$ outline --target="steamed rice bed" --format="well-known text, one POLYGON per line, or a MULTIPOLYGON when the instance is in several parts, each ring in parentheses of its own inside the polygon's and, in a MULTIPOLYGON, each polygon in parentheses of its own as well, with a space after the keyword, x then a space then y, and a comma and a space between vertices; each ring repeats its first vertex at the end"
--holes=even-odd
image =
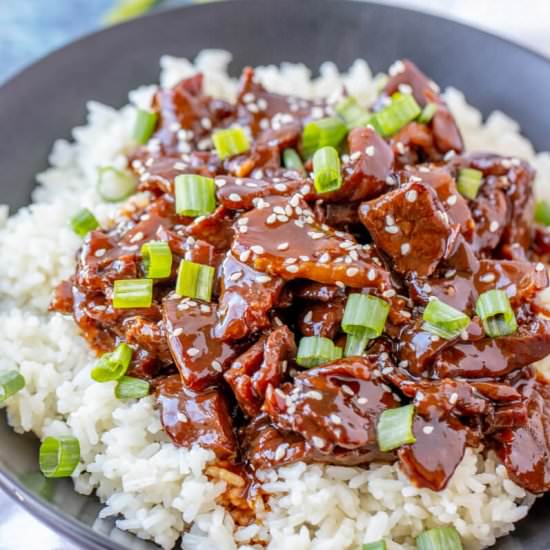
MULTIPOLYGON (((525 516, 535 498, 509 479, 506 470, 491 452, 486 457, 469 448, 445 491, 438 492, 414 487, 396 465, 372 465, 368 468, 296 464, 257 474, 269 496, 267 509, 257 509, 257 522, 246 527, 236 527, 229 513, 215 501, 225 488, 224 482, 210 480, 203 472, 215 454, 202 448, 184 449, 175 447, 164 433, 152 397, 125 403, 114 398, 114 381, 98 385, 89 377, 95 358, 79 334, 73 320, 47 311, 54 286, 75 271, 75 254, 81 242, 66 222, 83 206, 92 209, 102 224, 114 216, 120 206, 102 202, 96 191, 96 169, 105 165, 125 166, 125 148, 130 144, 136 106, 147 107, 157 86, 145 86, 130 93, 130 104, 119 110, 90 101, 87 125, 73 130, 74 142, 56 141, 50 159, 51 167, 37 177, 39 184, 33 194, 34 203, 8 219, 6 207, 0 209, 0 257, 11 259, 0 263, 0 371, 17 369, 26 377, 26 387, 6 403, 9 422, 17 432, 33 431, 40 438, 72 433, 81 443, 81 462, 73 476, 76 490, 86 495, 95 492, 105 505, 100 517, 117 516, 116 526, 171 549, 184 531, 180 547, 191 550, 268 548, 272 550, 342 550, 384 538, 389 550, 414 549, 414 537, 425 529, 446 524, 456 527, 467 549, 485 548, 513 529, 514 523, 525 516)), ((539 196, 550 195, 550 153, 535 154, 531 144, 520 135, 518 124, 497 111, 484 121, 457 90, 448 89, 445 96, 470 150, 488 150, 527 159, 537 170, 536 188, 539 196)), ((376 81, 365 61, 358 60, 342 75, 332 62, 323 64, 316 79, 304 65, 287 64, 256 69, 261 81, 271 91, 311 98, 329 97, 343 86, 367 105, 376 98, 376 81)), ((162 57, 161 86, 169 87, 200 70, 205 76, 206 93, 231 100, 238 84, 225 72, 231 56, 223 51, 203 51, 193 64, 184 59, 162 57)))

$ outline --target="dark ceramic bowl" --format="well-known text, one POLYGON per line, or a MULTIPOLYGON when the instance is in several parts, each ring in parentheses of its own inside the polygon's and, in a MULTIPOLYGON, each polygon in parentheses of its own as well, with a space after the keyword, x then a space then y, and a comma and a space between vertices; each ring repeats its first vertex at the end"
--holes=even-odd
MULTIPOLYGON (((235 0, 230 2, 190 7, 160 13, 100 32, 70 45, 40 61, 0 88, 0 126, 3 138, 0 142, 0 203, 9 203, 13 210, 28 203, 34 174, 46 168, 48 151, 55 138, 68 136, 71 128, 83 122, 86 100, 93 99, 117 106, 125 104, 128 89, 158 80, 158 59, 164 53, 193 58, 202 48, 223 47, 235 54, 231 69, 236 74, 245 66, 287 61, 303 62, 315 69, 324 60, 332 60, 344 69, 357 57, 366 57, 374 71, 386 70, 394 59, 405 56, 413 60, 442 86, 453 85, 465 91, 470 102, 487 114, 494 109, 500 109, 518 120, 527 135, 539 150, 550 150, 550 111, 540 107, 548 104, 550 86, 550 61, 514 44, 474 29, 439 18, 406 10, 360 2, 324 0, 235 0)), ((113 522, 95 521, 100 504, 95 498, 76 495, 69 480, 61 480, 45 486, 34 473, 37 469, 37 443, 34 437, 15 435, 0 416, 0 487, 19 500, 29 511, 83 548, 97 549, 154 548, 132 536, 113 530, 113 522)), ((550 497, 538 501, 528 518, 520 523, 514 534, 499 541, 496 548, 510 550, 545 550, 550 548, 550 497)))

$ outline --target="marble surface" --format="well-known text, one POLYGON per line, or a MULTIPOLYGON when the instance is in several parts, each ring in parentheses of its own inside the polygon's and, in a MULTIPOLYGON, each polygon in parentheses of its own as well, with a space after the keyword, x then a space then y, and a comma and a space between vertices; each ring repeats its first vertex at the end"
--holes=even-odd
MULTIPOLYGON (((0 83, 43 55, 75 39, 100 27, 102 23, 102 16, 111 4, 113 0, 0 0, 0 83)), ((550 57, 550 2, 546 0, 531 0, 527 3, 510 0, 396 0, 379 0, 379 2, 407 6, 455 18, 513 39, 550 57)), ((77 547, 62 539, 55 533, 27 513, 14 501, 0 493, 0 550, 77 550, 77 547)), ((184 0, 166 0, 161 3, 161 8, 186 2, 184 0)))

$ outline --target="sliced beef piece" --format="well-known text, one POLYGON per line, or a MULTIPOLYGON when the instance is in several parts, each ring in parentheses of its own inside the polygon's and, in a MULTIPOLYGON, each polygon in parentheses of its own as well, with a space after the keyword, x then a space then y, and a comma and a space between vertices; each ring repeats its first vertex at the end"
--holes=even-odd
POLYGON ((219 301, 219 309, 220 319, 215 329, 215 335, 225 341, 230 341, 242 339, 248 335, 269 327, 271 323, 269 313, 277 301, 283 287, 283 280, 279 277, 272 277, 261 272, 255 270, 248 265, 236 259, 229 251, 221 266, 221 289, 219 301))
POLYGON ((230 246, 234 236, 234 231, 233 227, 234 219, 233 213, 221 205, 211 214, 197 218, 192 223, 186 227, 186 234, 196 239, 201 239, 209 243, 218 251, 225 252, 230 246))
POLYGON ((237 234, 231 249, 234 256, 258 270, 288 280, 299 278, 306 279, 329 285, 347 285, 355 288, 368 287, 384 291, 390 288, 389 276, 373 248, 369 245, 361 246, 349 235, 335 231, 317 222, 307 204, 295 194, 289 201, 283 198, 275 197, 258 204, 257 208, 247 213, 247 232, 237 234))
POLYGON ((294 360, 296 352, 296 346, 293 334, 285 325, 274 329, 265 335, 248 350, 238 358, 224 374, 225 379, 231 387, 239 405, 245 414, 251 417, 258 415, 268 386, 279 387, 287 368, 289 361, 294 360))
POLYGON ((236 352, 232 347, 215 336, 214 329, 217 322, 217 304, 182 298, 170 293, 163 301, 163 316, 170 349, 175 363, 179 370, 185 387, 196 391, 200 391, 221 381, 223 371, 227 369, 236 356, 236 352))
POLYGON ((341 299, 340 300, 331 302, 314 302, 305 304, 299 315, 299 328, 303 336, 320 336, 332 339, 336 336, 340 329, 345 307, 345 300, 341 299))
POLYGON ((550 387, 546 381, 540 379, 535 382, 528 381, 521 384, 518 388, 527 402, 528 417, 527 424, 510 429, 504 430, 496 435, 498 453, 503 461, 511 478, 522 487, 533 493, 540 493, 550 490, 550 387))
POLYGON ((547 356, 550 352, 550 321, 534 316, 530 321, 521 323, 513 335, 494 338, 483 338, 476 341, 460 342, 446 348, 438 355, 433 368, 434 373, 437 377, 492 378, 500 377, 529 365, 547 356))
POLYGON ((253 208, 257 198, 272 196, 290 196, 300 191, 306 183, 301 179, 290 180, 285 178, 256 179, 248 178, 237 178, 230 176, 216 177, 217 197, 221 204, 229 209, 244 210, 248 210, 253 208))
POLYGON ((334 228, 345 232, 349 232, 355 229, 361 224, 359 216, 359 203, 354 202, 346 203, 335 203, 325 202, 322 200, 318 200, 314 207, 315 216, 320 222, 328 225, 334 228))
POLYGON ((431 161, 437 161, 441 160, 441 155, 435 146, 432 132, 426 125, 414 122, 411 122, 402 128, 395 134, 391 137, 390 144, 395 160, 396 167, 404 167, 431 161))
POLYGON ((392 260, 394 269, 402 274, 415 273, 419 276, 428 276, 434 272, 438 264, 447 255, 448 243, 454 229, 449 225, 447 217, 434 191, 424 183, 413 181, 376 199, 362 204, 360 208, 360 216, 378 248, 387 254, 392 260))
POLYGON ((380 414, 386 409, 397 405, 397 400, 389 388, 370 375, 375 365, 365 358, 347 358, 322 367, 311 369, 296 376, 293 382, 284 384, 278 388, 268 387, 263 408, 278 429, 298 433, 325 458, 337 462, 347 458, 356 463, 367 462, 380 454, 377 447, 376 427, 380 414))
POLYGON ((450 151, 461 152, 463 148, 463 142, 456 122, 439 94, 439 87, 419 70, 410 60, 404 59, 395 63, 390 69, 390 78, 384 89, 384 93, 389 96, 399 91, 404 92, 411 92, 420 106, 424 107, 427 103, 434 103, 438 105, 438 110, 428 125, 433 133, 434 141, 441 154, 450 151), (409 86, 410 90, 403 88, 403 85, 409 86))
POLYGON ((247 463, 255 470, 302 461, 307 462, 312 462, 316 454, 313 448, 297 433, 284 431, 273 425, 268 415, 262 413, 251 421, 242 431, 241 436, 243 454, 247 463))
POLYGON ((172 358, 166 337, 162 320, 155 321, 144 318, 141 316, 126 317, 122 323, 125 339, 128 344, 137 346, 142 349, 145 350, 163 364, 171 364, 172 358))
POLYGON ((295 280, 288 285, 291 289, 292 294, 295 299, 300 299, 310 301, 330 302, 336 300, 343 299, 346 295, 345 290, 338 286, 334 285, 325 285, 320 283, 303 280, 295 280))
POLYGON ((178 374, 164 378, 158 385, 156 393, 161 412, 161 421, 166 432, 175 445, 185 447, 190 447, 195 444, 205 448, 213 450, 218 458, 228 460, 236 458, 237 444, 233 430, 229 406, 223 391, 219 389, 211 389, 204 391, 196 392, 188 388, 182 381, 178 374))
POLYGON ((329 193, 319 195, 319 198, 330 202, 363 200, 375 197, 381 194, 387 187, 386 181, 393 169, 394 158, 391 148, 372 128, 355 128, 348 135, 349 160, 343 166, 343 184, 339 190, 329 193))

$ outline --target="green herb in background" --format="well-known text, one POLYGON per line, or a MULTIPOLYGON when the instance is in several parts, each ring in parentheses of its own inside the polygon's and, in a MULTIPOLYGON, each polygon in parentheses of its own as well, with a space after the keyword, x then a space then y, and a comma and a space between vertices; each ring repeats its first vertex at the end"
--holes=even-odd
POLYGON ((111 10, 107 12, 104 18, 104 22, 108 25, 113 25, 144 14, 151 10, 161 0, 116 0, 111 10))

